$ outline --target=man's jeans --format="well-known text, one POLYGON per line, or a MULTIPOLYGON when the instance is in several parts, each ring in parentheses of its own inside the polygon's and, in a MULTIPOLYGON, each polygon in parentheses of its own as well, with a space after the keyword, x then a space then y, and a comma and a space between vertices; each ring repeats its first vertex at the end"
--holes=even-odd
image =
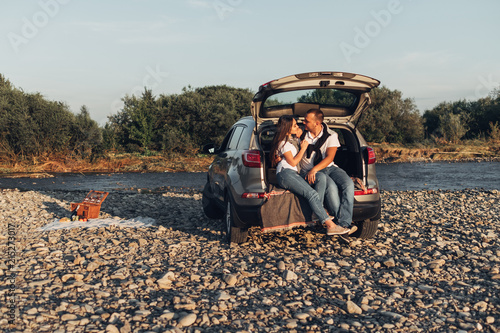
MULTIPOLYGON (((330 219, 324 208, 318 192, 301 176, 295 170, 289 169, 284 169, 277 174, 278 185, 283 188, 303 197, 307 200, 312 210, 322 223, 330 219)), ((324 187, 322 191, 325 193, 325 191, 327 180, 326 174, 322 174, 316 173, 316 184, 324 187)))
POLYGON ((328 175, 325 197, 325 205, 330 212, 334 215, 337 224, 343 227, 350 227, 352 220, 354 200, 354 184, 352 180, 343 169, 335 166, 331 166, 317 172, 317 174, 322 173, 328 175))

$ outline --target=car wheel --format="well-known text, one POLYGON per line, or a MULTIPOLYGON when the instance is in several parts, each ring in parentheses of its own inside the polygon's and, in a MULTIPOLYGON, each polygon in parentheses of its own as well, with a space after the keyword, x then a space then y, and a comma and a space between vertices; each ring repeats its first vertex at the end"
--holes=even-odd
POLYGON ((369 239, 373 237, 376 233, 378 228, 379 219, 373 220, 371 220, 367 219, 367 220, 356 222, 355 223, 358 229, 352 236, 364 239, 369 239))
POLYGON ((236 227, 234 224, 235 213, 234 208, 230 199, 228 198, 226 201, 226 213, 224 218, 226 230, 227 239, 229 243, 235 243, 239 244, 245 242, 248 236, 248 229, 236 227))
POLYGON ((202 194, 202 202, 203 210, 205 214, 208 218, 215 219, 220 219, 224 217, 224 211, 218 206, 210 189, 210 184, 207 182, 204 187, 202 194))

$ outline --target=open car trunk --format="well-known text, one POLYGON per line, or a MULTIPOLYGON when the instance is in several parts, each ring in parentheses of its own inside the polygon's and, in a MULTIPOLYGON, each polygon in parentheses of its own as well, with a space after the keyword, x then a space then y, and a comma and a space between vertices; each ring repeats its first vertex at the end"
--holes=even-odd
MULTIPOLYGON (((260 210, 263 232, 270 231, 288 229, 296 226, 316 223, 312 221, 312 211, 307 201, 303 198, 297 196, 290 192, 279 187, 276 176, 276 170, 271 164, 270 152, 273 138, 275 133, 276 125, 269 121, 262 124, 259 128, 258 133, 259 142, 265 157, 263 162, 264 168, 264 181, 267 187, 267 200, 260 210)), ((337 150, 334 161, 337 166, 345 170, 350 177, 359 178, 365 183, 363 168, 364 167, 362 155, 359 149, 359 143, 356 136, 348 126, 336 126, 330 128, 338 133, 339 139, 341 145, 337 150)))
MULTIPOLYGON (((331 129, 337 132, 341 145, 337 150, 334 161, 336 165, 344 170, 351 177, 359 178, 365 181, 363 178, 363 163, 362 156, 359 150, 359 143, 355 135, 349 128, 340 126, 334 127, 330 126, 331 129)), ((277 187, 279 186, 276 180, 276 169, 271 166, 271 160, 269 155, 273 138, 274 136, 276 125, 263 123, 260 128, 259 135, 260 145, 265 155, 264 163, 264 180, 268 187, 272 186, 277 187)))

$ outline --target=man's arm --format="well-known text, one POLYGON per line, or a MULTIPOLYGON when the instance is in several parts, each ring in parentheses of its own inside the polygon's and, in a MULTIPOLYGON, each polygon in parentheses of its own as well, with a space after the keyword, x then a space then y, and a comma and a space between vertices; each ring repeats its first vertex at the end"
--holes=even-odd
POLYGON ((333 162, 335 155, 336 155, 337 147, 328 147, 326 151, 326 155, 324 159, 310 170, 306 175, 305 179, 307 180, 309 184, 313 184, 315 181, 315 176, 317 172, 325 168, 332 162, 333 162))

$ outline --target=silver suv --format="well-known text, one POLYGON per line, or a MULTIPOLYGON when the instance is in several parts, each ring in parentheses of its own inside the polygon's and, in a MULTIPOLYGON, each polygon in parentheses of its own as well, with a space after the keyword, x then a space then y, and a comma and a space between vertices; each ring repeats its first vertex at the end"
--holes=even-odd
POLYGON ((207 217, 215 219, 224 219, 229 242, 241 243, 246 241, 249 227, 260 226, 263 231, 283 230, 290 227, 312 223, 311 211, 306 202, 288 191, 280 189, 276 181, 275 169, 271 168, 269 153, 277 121, 281 115, 294 115, 300 124, 309 109, 315 108, 323 111, 325 124, 331 129, 337 132, 341 146, 337 151, 334 162, 352 177, 356 185, 353 221, 359 229, 353 236, 370 239, 376 233, 381 213, 381 202, 375 168, 375 152, 366 142, 356 127, 358 119, 371 102, 369 92, 381 83, 377 80, 366 76, 341 72, 314 72, 294 75, 271 81, 260 86, 251 104, 251 116, 242 118, 234 124, 219 147, 214 144, 205 145, 204 150, 216 156, 209 168, 202 198, 203 209, 207 217), (293 212, 289 214, 273 214, 280 211, 293 212))

